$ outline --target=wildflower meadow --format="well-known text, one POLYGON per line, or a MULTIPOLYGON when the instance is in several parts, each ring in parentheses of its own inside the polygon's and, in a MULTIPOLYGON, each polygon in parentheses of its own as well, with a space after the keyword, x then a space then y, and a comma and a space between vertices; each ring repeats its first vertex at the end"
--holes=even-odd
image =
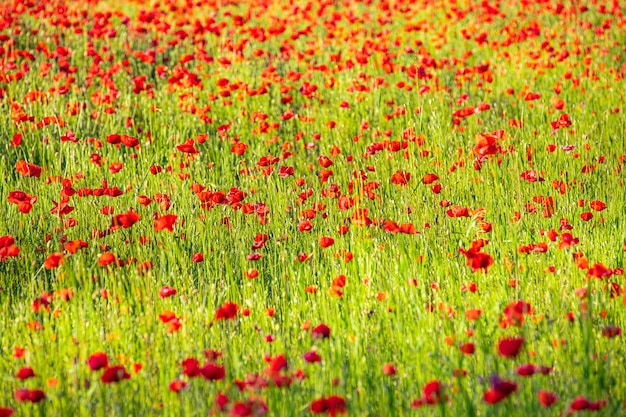
POLYGON ((626 2, 619 0, 89 0, 3 0, 0 7, 0 416, 459 416, 626 416, 626 283, 623 270, 626 253, 626 2))

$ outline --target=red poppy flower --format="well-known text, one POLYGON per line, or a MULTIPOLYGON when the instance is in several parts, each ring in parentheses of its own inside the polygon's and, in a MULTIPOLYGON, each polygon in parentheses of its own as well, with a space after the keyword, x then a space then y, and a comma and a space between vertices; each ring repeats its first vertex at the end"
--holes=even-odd
POLYGON ((181 380, 173 380, 169 385, 169 389, 173 392, 178 393, 182 390, 186 388, 188 385, 187 381, 181 380))
POLYGON ((500 130, 492 133, 478 134, 475 136, 475 140, 476 144, 473 149, 474 154, 479 158, 483 158, 489 155, 494 155, 500 153, 502 150, 501 146, 496 142, 502 139, 504 135, 504 130, 500 130))
POLYGON ((20 388, 15 391, 15 397, 18 402, 27 402, 38 403, 47 398, 43 390, 39 389, 34 389, 32 390, 24 388, 20 388))
POLYGON ((502 379, 496 375, 490 379, 491 389, 484 394, 483 399, 486 403, 491 404, 495 404, 503 400, 509 396, 517 390, 517 384, 513 382, 502 379))
POLYGON ((588 269, 587 274, 589 277, 593 277, 601 279, 610 277, 613 273, 612 269, 608 268, 601 263, 597 263, 588 269))
POLYGON ((474 353, 475 351, 475 347, 474 343, 468 342, 464 342, 459 345, 459 350, 463 353, 467 355, 470 355, 474 353))
POLYGON ((309 363, 316 363, 321 362, 322 359, 320 355, 315 351, 311 351, 307 352, 302 356, 305 361, 309 363))
POLYGON ((45 259, 44 263, 44 267, 47 269, 54 269, 58 267, 63 264, 64 260, 64 253, 62 252, 56 252, 51 254, 45 259))
POLYGON ((90 245, 88 243, 80 239, 76 239, 78 240, 71 241, 67 243, 64 245, 64 249, 71 254, 73 254, 77 253, 80 249, 86 248, 90 245))
POLYGON ((538 392, 538 398, 539 402, 543 408, 544 407, 548 408, 550 407, 556 402, 558 398, 556 394, 550 391, 540 390, 538 392))
POLYGON ((588 221, 592 219, 593 217, 593 213, 589 212, 582 212, 580 216, 583 221, 588 221))
POLYGON ((32 210, 32 206, 36 203, 37 197, 18 190, 9 192, 7 199, 10 203, 17 205, 20 212, 24 214, 28 214, 32 210))
POLYGON ((199 362, 197 359, 193 358, 188 358, 182 361, 183 371, 183 372, 186 376, 191 378, 199 376, 201 374, 200 369, 199 362))
POLYGON ((468 207, 456 206, 458 205, 453 205, 446 211, 446 215, 451 218, 468 217, 470 216, 468 207))
POLYGON ((409 172, 401 171, 394 173, 391 178, 391 182, 394 184, 399 185, 407 185, 410 179, 411 175, 409 172))
POLYGON ((176 289, 166 285, 167 286, 163 286, 159 291, 159 297, 162 298, 166 298, 174 295, 178 292, 177 291, 176 289))
POLYGON ((17 372, 16 377, 21 380, 24 380, 30 378, 35 377, 35 374, 32 368, 28 367, 23 367, 17 372))
POLYGON ((203 377, 208 380, 220 380, 224 379, 225 375, 225 367, 212 363, 208 363, 200 369, 200 372, 203 377))
POLYGON ((248 147, 248 145, 242 142, 238 142, 231 147, 231 152, 235 154, 240 156, 243 155, 248 147))
POLYGON ((224 320, 235 319, 239 310, 239 306, 235 303, 231 302, 225 302, 222 306, 217 309, 215 316, 215 320, 224 320))
POLYGON ((21 160, 15 163, 15 167, 17 172, 26 177, 34 177, 39 178, 41 173, 42 168, 40 166, 21 160))
POLYGON ((108 357, 106 353, 102 352, 96 352, 91 355, 88 359, 87 363, 90 369, 93 371, 108 367, 108 357))
POLYGON ((607 206, 606 205, 605 203, 599 200, 594 200, 589 203, 590 208, 595 211, 601 211, 605 210, 607 206))
POLYGON ((154 224, 154 230, 157 232, 164 230, 168 230, 169 232, 173 232, 173 228, 178 216, 172 214, 168 214, 158 217, 154 224))
POLYGON ((519 366, 517 369, 517 374, 520 376, 528 377, 533 375, 537 372, 537 368, 535 365, 531 364, 526 364, 519 366))
POLYGON ((468 321, 474 321, 476 320, 481 316, 482 312, 482 310, 478 309, 468 309, 465 314, 468 321))
POLYGON ((387 376, 395 376, 397 372, 397 370, 395 366, 392 364, 388 363, 383 365, 382 370, 383 374, 387 376))
POLYGON ((622 330, 619 326, 610 325, 605 327, 602 330, 602 335, 603 337, 612 338, 619 336, 621 336, 622 332, 622 330))
POLYGON ((435 380, 429 382, 425 384, 422 391, 423 393, 423 398, 426 403, 430 405, 436 404, 440 402, 445 399, 444 392, 444 388, 440 381, 435 380))
POLYGON ((323 248, 326 248, 332 246, 334 243, 334 239, 331 237, 325 236, 323 236, 319 238, 319 246, 323 248))
POLYGON ((11 417, 14 413, 15 412, 14 410, 10 408, 0 407, 0 417, 11 417))
POLYGON ((115 229, 121 227, 126 229, 131 227, 141 219, 139 214, 131 210, 129 212, 116 215, 111 219, 111 223, 110 228, 115 229))
POLYGON ((519 353, 521 349, 524 342, 524 337, 519 337, 517 338, 506 338, 499 341, 498 347, 498 351, 500 355, 508 358, 512 358, 516 357, 519 353))
POLYGON ((116 258, 115 255, 109 252, 105 252, 107 253, 102 253, 99 257, 97 262, 99 266, 104 267, 116 262, 116 258))
POLYGON ((311 403, 310 409, 312 413, 319 414, 324 413, 328 413, 329 416, 333 417, 339 414, 343 414, 347 412, 346 408, 346 404, 345 400, 341 396, 333 395, 326 398, 322 398, 315 400, 311 403))
POLYGON ((318 162, 323 168, 327 168, 333 165, 333 161, 328 157, 323 155, 318 157, 318 162))
POLYGON ((326 324, 322 323, 315 327, 312 331, 312 337, 318 339, 322 339, 329 338, 331 333, 331 330, 326 324))
POLYGON ((180 152, 192 154, 197 154, 198 150, 195 148, 193 139, 187 139, 185 143, 183 144, 176 145, 176 147, 180 152))
POLYGON ((473 241, 470 249, 466 251, 462 248, 459 248, 459 252, 463 254, 467 259, 467 265, 475 272, 482 270, 486 273, 488 269, 494 262, 493 258, 488 254, 481 251, 486 241, 479 239, 480 240, 473 241))
POLYGON ((103 373, 101 380, 103 383, 107 384, 119 382, 126 379, 130 379, 130 375, 125 369, 123 365, 115 365, 117 366, 108 367, 103 373))
POLYGON ((15 257, 20 253, 20 249, 14 245, 15 241, 13 236, 0 236, 0 262, 5 262, 6 257, 15 257))
POLYGON ((425 174, 422 178, 422 183, 427 185, 432 183, 438 180, 439 178, 436 174, 432 173, 428 173, 430 174, 425 174))
POLYGON ((572 123, 567 113, 563 113, 558 117, 559 118, 555 121, 550 122, 553 131, 552 133, 556 132, 558 129, 570 127, 572 123))

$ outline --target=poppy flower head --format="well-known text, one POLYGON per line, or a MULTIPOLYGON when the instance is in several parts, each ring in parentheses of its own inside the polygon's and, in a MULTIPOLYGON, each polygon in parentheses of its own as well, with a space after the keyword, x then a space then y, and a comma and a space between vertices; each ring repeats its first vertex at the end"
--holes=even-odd
POLYGON ((18 388, 15 392, 15 397, 18 402, 25 402, 38 403, 46 399, 46 396, 43 390, 39 389, 34 389, 18 388))
POLYGON ((26 177, 31 177, 40 178, 42 168, 35 164, 21 160, 16 162, 15 167, 17 172, 26 177))
POLYGON ((19 369, 16 375, 17 378, 21 380, 29 379, 30 378, 35 377, 35 374, 32 368, 28 367, 24 367, 19 369))
POLYGON ((173 228, 178 216, 171 214, 167 214, 157 218, 154 224, 154 230, 157 232, 164 230, 171 232, 173 232, 173 228))
POLYGON ((228 301, 218 308, 215 315, 215 320, 230 320, 235 319, 239 310, 239 306, 235 303, 228 301))
POLYGON ((553 392, 544 390, 539 390, 537 396, 538 396, 538 400, 541 406, 547 408, 551 407, 557 400, 558 399, 557 395, 553 392))
POLYGON ((490 378, 490 382, 491 388, 484 394, 483 399, 486 403, 491 404, 495 404, 505 399, 517 390, 517 384, 511 381, 503 380, 499 376, 495 375, 490 378))
POLYGON ((89 356, 87 363, 90 369, 93 371, 108 367, 108 357, 106 353, 102 352, 96 352, 89 356))
POLYGON ((327 248, 333 245, 334 243, 334 239, 331 237, 326 236, 322 236, 319 240, 319 246, 323 248, 327 248))
POLYGON ((123 365, 114 365, 116 366, 107 367, 103 373, 101 379, 102 382, 106 384, 115 383, 122 381, 126 379, 130 379, 130 374, 126 370, 123 365))
POLYGON ((318 339, 322 339, 329 338, 331 333, 331 330, 326 324, 322 323, 317 326, 313 329, 311 333, 313 338, 318 339))
POLYGON ((422 390, 423 394, 423 399, 426 404, 433 405, 445 400, 444 387, 440 381, 436 380, 429 382, 425 384, 422 390))
POLYGON ((314 400, 311 404, 310 409, 312 413, 317 414, 327 413, 329 416, 333 417, 347 412, 346 405, 346 401, 341 397, 336 395, 332 395, 328 397, 323 397, 319 399, 314 400))
POLYGON ((502 356, 508 358, 515 358, 520 352, 524 342, 524 337, 517 337, 515 338, 506 338, 499 341, 498 346, 498 353, 502 356))

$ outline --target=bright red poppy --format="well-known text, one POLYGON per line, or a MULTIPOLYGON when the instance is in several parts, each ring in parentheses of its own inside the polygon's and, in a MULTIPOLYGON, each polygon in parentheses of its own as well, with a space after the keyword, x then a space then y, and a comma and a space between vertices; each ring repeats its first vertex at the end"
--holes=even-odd
POLYGON ((179 216, 171 214, 167 214, 157 218, 154 224, 154 230, 157 232, 164 230, 168 230, 169 232, 173 232, 173 228, 176 221, 179 216))
POLYGON ((96 352, 89 356, 87 363, 90 369, 93 371, 99 370, 107 367, 109 363, 108 357, 106 353, 102 352, 96 352))

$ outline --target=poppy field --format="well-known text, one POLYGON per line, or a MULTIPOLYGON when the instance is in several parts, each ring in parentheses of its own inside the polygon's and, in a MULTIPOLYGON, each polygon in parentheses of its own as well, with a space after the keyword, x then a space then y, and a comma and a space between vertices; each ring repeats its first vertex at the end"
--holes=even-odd
POLYGON ((416 0, 258 0, 50 1, 6 0, 0 7, 0 350, 0 417, 13 416, 487 416, 626 415, 625 318, 626 180, 626 4, 618 0, 416 0))

